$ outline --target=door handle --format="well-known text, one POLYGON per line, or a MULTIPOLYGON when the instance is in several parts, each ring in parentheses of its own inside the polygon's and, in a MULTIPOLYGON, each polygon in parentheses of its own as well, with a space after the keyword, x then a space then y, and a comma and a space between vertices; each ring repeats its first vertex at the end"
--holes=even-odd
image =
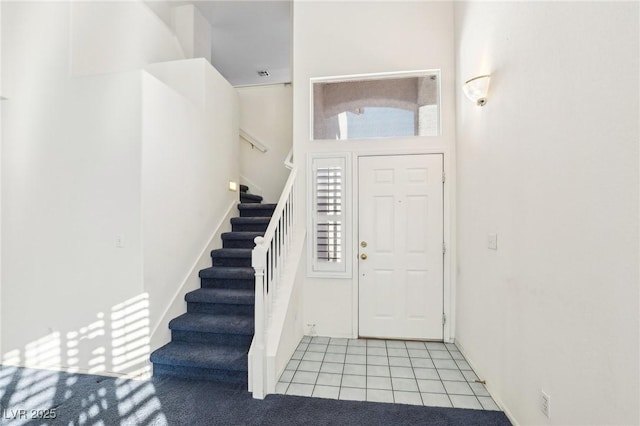
POLYGON ((366 260, 367 258, 367 254, 364 253, 360 255, 360 257, 362 260, 366 260))

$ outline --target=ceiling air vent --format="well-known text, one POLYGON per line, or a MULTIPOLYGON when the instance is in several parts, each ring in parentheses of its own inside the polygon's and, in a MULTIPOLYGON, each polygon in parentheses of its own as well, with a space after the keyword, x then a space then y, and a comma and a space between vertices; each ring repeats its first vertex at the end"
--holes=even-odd
POLYGON ((257 73, 260 77, 269 77, 270 75, 270 73, 266 70, 258 70, 257 73))

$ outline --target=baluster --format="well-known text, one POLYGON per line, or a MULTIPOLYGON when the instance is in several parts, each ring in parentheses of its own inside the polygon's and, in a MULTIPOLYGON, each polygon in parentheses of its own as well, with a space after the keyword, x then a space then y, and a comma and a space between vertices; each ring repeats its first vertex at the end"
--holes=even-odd
POLYGON ((274 247, 273 240, 270 244, 269 253, 269 283, 267 296, 268 316, 268 323, 272 315, 272 294, 274 275, 274 247))
POLYGON ((283 243, 282 234, 283 230, 282 225, 282 216, 278 222, 278 239, 279 255, 280 267, 278 271, 278 282, 276 292, 277 292, 280 286, 282 279, 282 274, 284 267, 284 260, 283 243))
POLYGON ((288 223, 287 225, 289 229, 289 243, 291 243, 293 239, 293 235, 292 216, 292 193, 290 193, 288 199, 287 205, 288 215, 288 223))
POLYGON ((280 243, 281 239, 281 235, 280 218, 278 224, 276 228, 275 239, 275 244, 277 248, 277 260, 278 266, 276 278, 276 288, 274 289, 277 293, 277 288, 280 282, 281 278, 281 273, 282 267, 281 260, 282 262, 281 253, 281 245, 280 243))

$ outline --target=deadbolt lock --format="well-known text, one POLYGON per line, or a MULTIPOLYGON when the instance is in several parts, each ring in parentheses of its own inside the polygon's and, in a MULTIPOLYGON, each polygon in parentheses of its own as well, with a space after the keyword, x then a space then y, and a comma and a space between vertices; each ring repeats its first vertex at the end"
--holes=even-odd
POLYGON ((367 259, 367 255, 364 253, 360 255, 360 256, 362 260, 366 260, 367 259))
POLYGON ((363 247, 367 247, 367 243, 366 241, 363 241, 360 243, 361 247, 365 248, 363 247))

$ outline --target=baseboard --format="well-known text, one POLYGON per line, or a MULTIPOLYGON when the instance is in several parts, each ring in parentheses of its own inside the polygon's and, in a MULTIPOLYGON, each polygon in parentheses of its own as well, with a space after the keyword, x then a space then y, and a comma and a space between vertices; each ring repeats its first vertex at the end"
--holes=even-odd
POLYGON ((230 219, 235 216, 235 211, 238 201, 234 199, 229 205, 224 215, 215 228, 211 236, 183 280, 181 284, 176 291, 157 322, 153 328, 150 335, 150 340, 152 347, 152 351, 169 342, 171 339, 164 339, 164 343, 154 344, 154 339, 158 339, 158 332, 161 326, 166 326, 170 320, 176 315, 174 311, 176 303, 185 304, 184 300, 184 296, 189 289, 188 286, 199 280, 198 275, 201 268, 202 262, 210 262, 210 251, 214 248, 213 245, 219 242, 221 233, 225 232, 230 229, 230 219))
MULTIPOLYGON (((485 383, 485 387, 492 398, 498 406, 505 414, 511 423, 515 426, 519 425, 515 418, 501 398, 497 397, 494 390, 492 391, 491 381, 488 381, 488 383, 485 383)), ((474 360, 470 359, 464 347, 457 338, 455 344, 463 355, 468 363, 479 378, 486 377, 473 361, 474 360)))

